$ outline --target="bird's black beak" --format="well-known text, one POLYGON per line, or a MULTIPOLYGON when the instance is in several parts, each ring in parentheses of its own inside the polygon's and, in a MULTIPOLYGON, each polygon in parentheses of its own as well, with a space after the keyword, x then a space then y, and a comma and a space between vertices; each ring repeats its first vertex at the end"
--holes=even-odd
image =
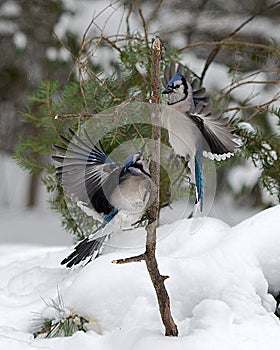
POLYGON ((173 90, 171 87, 166 87, 166 89, 162 91, 162 94, 168 94, 174 91, 173 90))

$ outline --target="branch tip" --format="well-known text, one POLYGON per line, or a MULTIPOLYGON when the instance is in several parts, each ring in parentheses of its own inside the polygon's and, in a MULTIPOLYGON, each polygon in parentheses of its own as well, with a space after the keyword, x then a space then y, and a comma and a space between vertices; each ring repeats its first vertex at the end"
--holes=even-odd
POLYGON ((144 260, 145 260, 145 253, 141 254, 140 255, 126 258, 112 260, 111 262, 114 264, 123 264, 135 262, 140 262, 144 260))

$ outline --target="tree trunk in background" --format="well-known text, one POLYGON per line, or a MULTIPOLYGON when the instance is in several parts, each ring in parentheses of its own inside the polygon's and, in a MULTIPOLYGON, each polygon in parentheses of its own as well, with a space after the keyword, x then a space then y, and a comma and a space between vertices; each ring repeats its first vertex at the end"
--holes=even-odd
POLYGON ((26 204, 28 208, 30 208, 34 207, 37 203, 38 196, 39 180, 40 176, 37 174, 31 174, 29 178, 28 190, 27 197, 27 202, 26 204))
MULTIPOLYGON (((48 48, 57 46, 58 40, 53 36, 55 26, 64 12, 63 3, 59 0, 41 1, 43 0, 13 0, 13 7, 10 0, 0 1, 0 19, 1 23, 0 34, 0 49, 1 53, 0 68, 0 149, 9 155, 13 153, 19 134, 29 134, 34 132, 28 125, 24 125, 20 119, 20 112, 24 110, 29 103, 27 96, 31 94, 33 89, 44 79, 56 78, 62 81, 66 80, 69 72, 69 65, 64 62, 56 63, 48 61, 46 54, 48 48)), ((28 180, 27 186, 28 190, 25 202, 28 207, 32 207, 36 205, 36 201, 39 184, 39 176, 33 173, 28 180)))

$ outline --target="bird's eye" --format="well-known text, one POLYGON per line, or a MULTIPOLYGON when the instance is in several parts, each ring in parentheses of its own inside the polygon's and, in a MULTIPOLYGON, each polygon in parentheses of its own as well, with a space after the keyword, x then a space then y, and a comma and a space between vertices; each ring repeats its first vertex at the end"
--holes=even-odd
POLYGON ((174 86, 174 89, 178 89, 180 86, 180 84, 178 84, 174 86))

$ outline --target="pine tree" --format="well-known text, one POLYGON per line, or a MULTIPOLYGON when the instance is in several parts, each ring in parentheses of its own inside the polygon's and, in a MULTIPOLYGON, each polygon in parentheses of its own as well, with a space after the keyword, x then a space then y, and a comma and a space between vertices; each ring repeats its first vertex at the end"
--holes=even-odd
MULTIPOLYGON (((78 241, 90 233, 95 222, 63 195, 62 189, 56 181, 54 165, 50 160, 53 144, 60 144, 59 134, 66 134, 69 127, 78 131, 94 116, 100 114, 114 114, 121 107, 121 118, 128 118, 130 123, 117 123, 112 131, 105 134, 100 141, 108 155, 119 145, 131 140, 151 138, 151 126, 143 121, 139 123, 137 116, 141 103, 149 100, 151 75, 150 66, 150 44, 146 35, 135 34, 104 39, 103 35, 85 38, 80 47, 77 60, 77 76, 72 74, 70 80, 62 85, 59 81, 43 81, 30 98, 30 105, 22 114, 22 120, 38 131, 21 137, 15 152, 15 157, 21 166, 33 173, 41 174, 43 182, 49 192, 56 192, 55 196, 51 201, 51 207, 62 213, 62 224, 78 241), (105 44, 118 52, 118 60, 110 62, 115 72, 109 74, 104 73, 99 65, 91 57, 91 47, 103 49, 105 44), (55 115, 76 116, 71 118, 54 119, 55 115), (134 117, 137 123, 130 122, 134 117)), ((263 187, 279 200, 279 187, 280 179, 278 163, 279 155, 279 136, 271 130, 270 121, 272 115, 279 119, 279 109, 273 107, 279 96, 278 92, 258 105, 250 105, 250 97, 242 101, 235 98, 233 92, 247 84, 252 84, 252 80, 264 71, 257 72, 248 77, 235 66, 229 70, 232 77, 231 85, 212 94, 214 109, 221 108, 232 115, 232 124, 237 128, 236 132, 241 138, 243 145, 238 152, 238 156, 218 164, 217 166, 226 163, 219 174, 227 181, 227 170, 243 163, 247 159, 251 159, 256 167, 260 169, 261 175, 256 184, 258 196, 256 204, 264 206, 271 205, 266 199, 260 198, 260 192, 263 187), (244 128, 244 120, 250 126, 251 130, 244 128), (229 108, 233 103, 235 107, 229 108)), ((175 158, 165 159, 165 165, 161 170, 161 206, 168 205, 174 199, 185 195, 186 188, 182 193, 182 178, 173 189, 172 195, 169 191, 172 173, 175 179, 181 170, 177 168, 175 158)), ((162 68, 171 61, 180 61, 178 50, 167 45, 163 53, 162 68)), ((279 51, 274 43, 263 48, 275 61, 279 61, 279 51)), ((167 133, 163 129, 162 142, 168 145, 167 133)), ((252 196, 251 189, 243 188, 244 195, 252 196)), ((264 84, 277 83, 277 79, 268 79, 264 84)), ((239 49, 235 42, 233 48, 239 49)), ((108 118, 107 124, 113 121, 108 118)), ((258 59, 257 55, 250 59, 258 59)), ((194 76, 199 76, 194 72, 194 76)))

